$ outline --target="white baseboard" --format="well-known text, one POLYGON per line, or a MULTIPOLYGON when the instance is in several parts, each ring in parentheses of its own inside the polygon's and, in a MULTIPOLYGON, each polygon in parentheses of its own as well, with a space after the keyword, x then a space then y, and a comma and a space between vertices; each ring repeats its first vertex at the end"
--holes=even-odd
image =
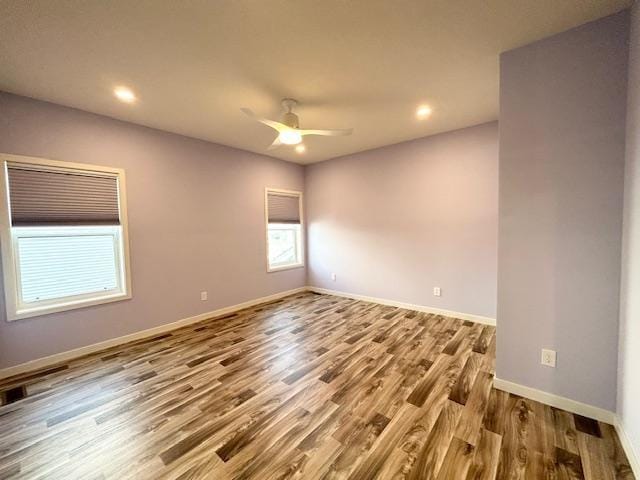
POLYGON ((640 457, 637 453, 624 428, 621 418, 616 414, 616 420, 614 424, 617 433, 630 465, 636 479, 640 479, 640 457))
MULTIPOLYGON (((413 310, 443 315, 495 326, 497 322, 492 318, 417 305, 337 291, 310 286, 305 286, 254 299, 238 304, 222 308, 123 336, 34 360, 0 370, 0 379, 44 368, 119 345, 164 333, 204 320, 221 316, 260 304, 305 291, 309 291, 355 299, 413 310)), ((640 479, 640 466, 639 459, 619 417, 613 412, 529 387, 500 379, 494 378, 495 388, 527 398, 574 413, 614 425, 635 476, 640 479)))
POLYGON ((473 314, 452 311, 425 306, 401 302, 392 300, 373 297, 332 290, 311 286, 307 288, 314 292, 338 296, 375 303, 429 313, 430 313, 472 321, 478 323, 495 326, 496 324, 496 319, 473 314))
POLYGON ((251 300, 238 304, 222 308, 155 327, 130 334, 110 339, 90 345, 51 355, 6 368, 0 370, 0 379, 48 367, 57 364, 63 363, 78 357, 93 353, 112 347, 164 333, 172 330, 208 319, 228 314, 246 308, 308 290, 307 286, 294 289, 251 300))
POLYGON ((494 386, 495 388, 551 406, 613 425, 615 425, 616 418, 616 414, 611 411, 583 403, 564 397, 497 378, 494 378, 494 386))
POLYGON ((448 316, 490 325, 496 325, 495 319, 481 316, 445 310, 384 299, 336 291, 315 287, 305 286, 267 296, 186 318, 177 321, 82 347, 40 358, 6 368, 0 370, 0 379, 41 369, 69 361, 75 358, 116 346, 171 331, 181 327, 211 318, 224 315, 239 310, 301 292, 308 291, 356 299, 375 303, 448 316))
POLYGON ((611 411, 579 402, 570 399, 536 389, 511 382, 494 377, 494 387, 498 389, 548 405, 613 425, 617 433, 624 451, 634 474, 635 478, 640 479, 640 466, 639 457, 625 430, 620 418, 617 414, 611 411))

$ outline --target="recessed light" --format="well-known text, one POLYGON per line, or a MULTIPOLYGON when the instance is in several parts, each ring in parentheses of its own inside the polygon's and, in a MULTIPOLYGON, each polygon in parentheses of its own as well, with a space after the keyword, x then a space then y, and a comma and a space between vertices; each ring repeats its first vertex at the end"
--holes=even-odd
POLYGON ((114 95, 121 101, 127 103, 133 103, 136 99, 136 97, 132 90, 126 87, 116 87, 114 90, 114 95))
POLYGON ((300 144, 295 147, 296 152, 300 154, 304 153, 306 151, 306 147, 302 144, 300 144))
POLYGON ((419 106, 416 112, 417 117, 422 119, 428 117, 432 112, 432 108, 427 105, 422 105, 420 106, 419 106))

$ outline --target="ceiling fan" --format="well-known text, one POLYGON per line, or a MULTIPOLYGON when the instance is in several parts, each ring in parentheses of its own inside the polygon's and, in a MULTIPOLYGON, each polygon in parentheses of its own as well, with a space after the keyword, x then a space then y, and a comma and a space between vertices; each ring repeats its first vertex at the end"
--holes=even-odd
POLYGON ((282 145, 296 145, 302 142, 302 137, 306 135, 335 136, 343 136, 350 135, 354 129, 335 129, 331 130, 311 129, 300 129, 298 116, 292 112, 293 108, 298 104, 297 100, 286 98, 281 102, 285 112, 282 117, 282 121, 280 122, 256 116, 249 108, 241 108, 241 111, 251 118, 268 126, 274 129, 278 132, 278 136, 268 148, 270 150, 278 147, 282 145))

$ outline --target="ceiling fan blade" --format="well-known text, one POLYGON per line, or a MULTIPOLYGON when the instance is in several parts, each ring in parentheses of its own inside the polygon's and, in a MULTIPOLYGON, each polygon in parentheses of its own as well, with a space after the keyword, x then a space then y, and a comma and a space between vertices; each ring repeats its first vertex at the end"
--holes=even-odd
POLYGON ((352 134, 353 129, 337 129, 331 130, 325 129, 327 130, 313 129, 297 130, 302 135, 310 135, 333 136, 347 136, 352 134))
POLYGON ((268 150, 272 150, 277 148, 281 146, 282 144, 278 135, 273 142, 267 149, 268 150))
POLYGON ((283 130, 287 130, 291 128, 279 122, 264 118, 256 116, 253 111, 247 108, 241 108, 241 111, 251 118, 257 121, 269 126, 273 128, 279 132, 283 130))

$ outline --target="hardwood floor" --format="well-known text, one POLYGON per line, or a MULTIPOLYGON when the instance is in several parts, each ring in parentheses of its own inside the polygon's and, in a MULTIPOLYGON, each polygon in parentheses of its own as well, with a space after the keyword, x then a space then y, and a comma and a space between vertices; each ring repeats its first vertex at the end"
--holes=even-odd
POLYGON ((628 463, 612 426, 533 402, 492 388, 495 356, 495 328, 460 320, 331 296, 304 293, 94 354, 47 370, 0 381, 3 405, 0 409, 0 478, 30 479, 282 479, 474 479, 633 479, 628 463))

